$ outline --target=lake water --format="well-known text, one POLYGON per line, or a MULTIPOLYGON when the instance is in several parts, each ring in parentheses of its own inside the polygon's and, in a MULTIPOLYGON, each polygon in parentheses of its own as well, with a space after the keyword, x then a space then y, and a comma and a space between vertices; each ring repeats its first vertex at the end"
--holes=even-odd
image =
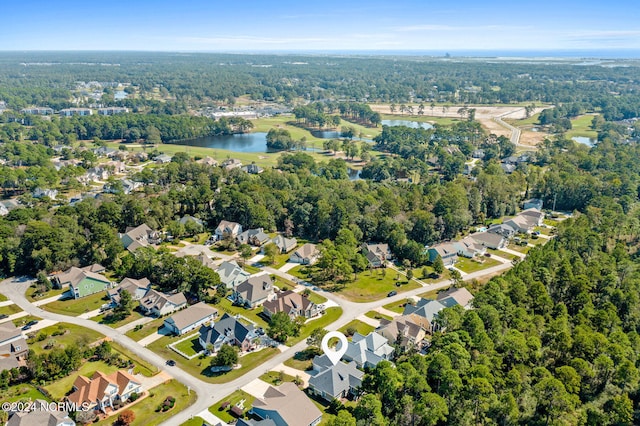
POLYGON ((592 147, 594 146, 597 141, 597 140, 593 138, 576 136, 571 139, 581 144, 588 145, 586 146, 592 147))
POLYGON ((381 120, 381 125, 392 126, 404 126, 412 128, 417 128, 430 129, 434 127, 430 123, 420 122, 408 120, 381 120))
MULTIPOLYGON (((267 148, 266 136, 266 132, 258 132, 254 133, 250 133, 219 136, 210 136, 175 142, 176 144, 190 146, 229 150, 230 151, 247 153, 264 152, 277 152, 277 150, 271 150, 267 148)), ((306 150, 311 151, 321 150, 321 146, 315 147, 310 143, 306 150)), ((317 145, 321 145, 318 141, 317 145)))

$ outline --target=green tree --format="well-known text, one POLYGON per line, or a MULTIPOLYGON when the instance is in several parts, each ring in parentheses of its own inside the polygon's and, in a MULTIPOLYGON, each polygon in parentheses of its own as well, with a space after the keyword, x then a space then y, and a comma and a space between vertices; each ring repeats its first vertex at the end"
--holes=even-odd
POLYGON ((289 337, 296 336, 299 332, 300 327, 298 323, 290 318, 287 312, 279 312, 271 316, 267 333, 270 337, 279 342, 285 342, 289 337))
POLYGON ((223 344, 218 351, 216 355, 212 358, 211 363, 212 366, 224 366, 231 367, 238 363, 238 351, 236 347, 227 344, 223 344))
POLYGON ((438 255, 434 261, 433 263, 433 267, 434 271, 438 276, 439 277, 443 273, 445 268, 444 265, 443 261, 440 255, 438 255))
POLYGON ((338 411, 337 415, 328 421, 327 426, 356 426, 356 419, 352 416, 350 412, 345 409, 338 411))

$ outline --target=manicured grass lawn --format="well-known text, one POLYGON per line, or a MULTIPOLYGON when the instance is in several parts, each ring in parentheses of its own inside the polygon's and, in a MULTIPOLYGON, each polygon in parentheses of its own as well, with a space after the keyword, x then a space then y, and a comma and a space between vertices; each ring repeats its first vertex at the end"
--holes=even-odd
POLYGON ((413 280, 406 284, 406 277, 400 274, 401 286, 396 286, 396 277, 398 273, 392 269, 386 267, 386 272, 383 276, 380 270, 367 271, 360 273, 357 280, 351 283, 347 283, 344 288, 339 290, 340 294, 349 300, 356 302, 369 302, 382 299, 391 291, 403 292, 420 287, 418 283, 413 280))
POLYGON ((328 299, 314 292, 309 292, 308 296, 307 297, 310 301, 316 304, 316 305, 325 303, 328 299))
POLYGON ((23 400, 29 400, 33 401, 37 399, 42 399, 49 402, 52 401, 33 386, 28 384, 17 384, 19 385, 14 385, 2 390, 0 393, 0 402, 13 402, 23 400))
POLYGON ((591 123, 593 119, 594 115, 592 114, 587 114, 575 118, 571 120, 572 129, 566 132, 566 137, 571 138, 577 136, 587 137, 592 138, 597 138, 597 131, 591 130, 591 123))
POLYGON ((302 327, 299 336, 292 338, 287 339, 287 344, 291 346, 300 341, 304 340, 310 335, 312 331, 318 328, 326 328, 330 324, 337 320, 341 316, 343 311, 340 307, 331 307, 326 310, 325 314, 320 317, 305 323, 302 327))
POLYGON ((201 417, 195 416, 197 417, 194 417, 181 424, 181 426, 201 426, 203 425, 205 421, 201 417))
POLYGON ((402 300, 400 301, 394 302, 384 305, 383 308, 400 314, 404 311, 404 307, 407 302, 407 300, 402 300))
POLYGON ((508 245, 508 248, 515 251, 526 254, 531 248, 532 247, 526 246, 522 246, 518 244, 513 244, 513 243, 508 245))
POLYGON ((255 274, 261 271, 261 269, 253 266, 247 263, 241 266, 242 268, 243 269, 251 274, 255 274))
POLYGON ((287 253, 283 254, 279 254, 274 257, 273 262, 274 263, 267 263, 267 258, 263 258, 263 260, 259 263, 265 266, 269 266, 275 269, 278 269, 283 266, 294 252, 296 248, 300 246, 300 244, 298 244, 294 249, 287 253))
POLYGON ((224 298, 215 306, 219 311, 220 318, 225 312, 231 315, 239 314, 256 323, 257 325, 266 329, 268 325, 265 319, 258 315, 258 314, 262 312, 262 307, 258 307, 254 309, 246 309, 240 306, 234 306, 230 300, 224 298))
POLYGON ((12 315, 13 314, 21 312, 22 310, 20 307, 14 304, 9 305, 5 306, 0 306, 0 314, 12 315))
MULTIPOLYGON (((193 391, 188 392, 188 389, 183 385, 175 380, 171 380, 149 390, 149 396, 127 407, 135 413, 135 419, 131 426, 153 426, 161 423, 194 403, 197 397, 196 393, 193 391), (165 412, 155 411, 169 395, 176 399, 174 408, 165 412)), ((117 416, 103 420, 95 425, 100 426, 104 426, 111 425, 117 420, 117 416)))
POLYGON ((27 323, 32 320, 40 321, 42 318, 31 315, 26 315, 28 316, 21 317, 13 320, 14 325, 18 327, 24 326, 27 323))
POLYGON ((278 275, 271 275, 272 279, 273 277, 274 285, 277 287, 281 290, 284 291, 293 289, 296 285, 295 283, 282 277, 278 275))
POLYGON ((178 337, 165 336, 148 345, 149 349, 166 359, 173 359, 183 369, 194 376, 211 383, 225 383, 237 378, 279 353, 279 350, 275 348, 266 348, 240 357, 239 362, 242 367, 228 372, 213 375, 209 370, 211 357, 201 356, 188 360, 180 356, 166 345, 181 339, 178 337))
POLYGON ((301 279, 305 280, 309 280, 309 267, 305 265, 299 265, 294 267, 288 271, 289 274, 301 279))
POLYGON ((36 286, 30 286, 25 293, 28 300, 33 301, 38 301, 36 300, 44 299, 58 295, 59 295, 69 290, 67 287, 61 289, 53 289, 43 293, 36 293, 36 286))
POLYGON ((392 317, 383 314, 376 311, 370 311, 365 314, 365 315, 370 318, 378 320, 381 319, 392 320, 392 317))
POLYGON ((146 337, 156 332, 163 326, 164 322, 164 318, 157 318, 145 324, 139 330, 131 329, 124 334, 136 341, 138 341, 145 337, 146 337))
POLYGON ((545 235, 550 236, 554 235, 554 228, 544 227, 538 227, 534 228, 534 231, 538 231, 542 234, 545 235))
POLYGON ((186 340, 174 346, 177 349, 189 356, 193 356, 202 351, 203 349, 199 342, 199 336, 196 336, 190 340, 186 340))
POLYGON ((0 302, 6 301, 8 300, 7 297, 2 294, 0 294, 0 302))
POLYGON ((101 333, 75 324, 67 323, 58 323, 35 332, 36 336, 45 334, 49 336, 38 343, 35 338, 29 340, 29 347, 37 353, 41 353, 47 351, 43 348, 52 338, 55 342, 55 347, 61 348, 65 348, 71 345, 87 345, 95 342, 104 337, 101 333), (52 334, 64 331, 64 334, 55 336, 52 334))
POLYGON ((548 239, 539 237, 540 238, 534 239, 536 238, 531 238, 529 239, 529 243, 535 245, 535 246, 542 245, 546 244, 549 240, 548 239))
POLYGON ((458 261, 456 262, 455 267, 467 273, 469 273, 486 269, 501 264, 497 260, 485 257, 480 258, 481 262, 475 259, 470 259, 463 257, 459 257, 458 261))
POLYGON ((348 329, 353 328, 359 333, 363 335, 366 335, 375 330, 375 327, 358 320, 353 320, 338 330, 342 332, 349 337, 351 336, 347 332, 348 329))
POLYGON ((112 352, 120 354, 123 358, 132 360, 135 365, 134 370, 134 374, 139 373, 147 377, 151 377, 159 372, 158 368, 139 357, 138 355, 133 353, 116 342, 111 341, 112 352))
POLYGON ((529 126, 538 125, 539 123, 539 117, 540 113, 532 115, 528 118, 522 119, 505 119, 504 121, 511 124, 516 127, 523 126, 529 126))
POLYGON ((425 267, 418 268, 414 270, 414 276, 424 282, 430 284, 449 279, 450 277, 450 272, 447 268, 438 276, 434 278, 431 277, 435 272, 431 266, 423 266, 425 267))
POLYGON ((113 328, 117 328, 126 324, 144 317, 143 315, 136 310, 133 310, 130 315, 123 319, 115 322, 109 317, 109 312, 90 318, 93 321, 103 324, 107 325, 113 328))
POLYGON ((274 386, 278 386, 284 382, 293 382, 295 379, 295 377, 278 371, 271 371, 266 373, 259 377, 259 379, 274 386))
POLYGON ((293 357, 285 361, 283 365, 302 371, 306 371, 312 369, 312 360, 317 353, 323 353, 320 349, 309 347, 307 349, 296 353, 293 357))
POLYGON ((75 316, 98 309, 104 304, 109 301, 105 291, 94 294, 78 299, 74 299, 58 300, 42 306, 43 309, 48 311, 65 315, 75 316))
POLYGON ((508 253, 504 251, 491 249, 487 249, 487 252, 491 253, 508 260, 512 260, 515 258, 519 258, 519 257, 510 253, 508 253))
POLYGON ((76 378, 81 375, 91 378, 94 373, 98 371, 108 374, 118 370, 118 367, 109 365, 102 361, 94 361, 90 362, 86 362, 82 364, 78 371, 72 373, 68 376, 55 381, 44 387, 51 395, 53 399, 60 400, 70 391, 76 378))
POLYGON ((242 400, 244 400, 243 406, 246 412, 252 405, 255 397, 241 390, 236 390, 236 391, 209 407, 209 411, 216 416, 227 423, 232 422, 237 418, 229 412, 230 408, 242 400), (222 409, 221 406, 224 402, 228 402, 231 404, 226 409, 222 409))
POLYGON ((436 299, 439 292, 444 291, 447 289, 443 289, 441 290, 433 290, 423 293, 419 294, 418 297, 422 297, 421 298, 434 300, 436 299))

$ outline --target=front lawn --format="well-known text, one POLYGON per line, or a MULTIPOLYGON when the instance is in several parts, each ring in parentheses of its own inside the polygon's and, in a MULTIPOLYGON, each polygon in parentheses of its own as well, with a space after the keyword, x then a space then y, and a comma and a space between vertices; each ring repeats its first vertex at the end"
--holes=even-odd
POLYGON ((289 338, 286 343, 291 346, 305 339, 310 335, 312 331, 318 328, 326 328, 330 324, 336 321, 341 316, 343 311, 340 307, 331 307, 325 310, 325 314, 318 318, 306 322, 301 328, 299 336, 289 338))
POLYGON ((475 258, 471 259, 463 257, 459 257, 457 263, 456 261, 455 267, 466 273, 470 273, 490 268, 501 264, 499 261, 487 257, 475 258))
POLYGON ((32 286, 27 289, 26 294, 26 298, 30 301, 35 301, 55 296, 60 295, 68 290, 68 288, 58 289, 52 289, 48 291, 40 293, 36 292, 36 286, 32 286))
POLYGON ((115 329, 119 327, 144 317, 141 313, 136 310, 132 310, 130 315, 118 321, 114 321, 110 311, 91 318, 90 319, 99 323, 107 325, 115 329))
POLYGON ((306 297, 312 302, 317 305, 325 303, 329 300, 328 299, 314 292, 309 292, 307 296, 306 297))
POLYGON ((307 349, 296 353, 293 357, 285 361, 283 365, 302 371, 307 371, 312 369, 312 360, 318 352, 318 350, 321 355, 321 350, 313 347, 308 347, 307 349))
POLYGON ((404 309, 407 302, 407 299, 399 301, 390 303, 383 306, 383 308, 387 309, 387 310, 401 314, 404 312, 404 309))
POLYGON ((107 374, 113 373, 118 370, 118 367, 114 365, 109 365, 102 361, 92 361, 83 363, 79 369, 65 377, 55 381, 44 387, 51 395, 54 400, 61 400, 72 388, 74 382, 79 375, 82 375, 89 378, 97 371, 107 374))
POLYGON ((274 371, 269 371, 258 378, 261 380, 269 384, 274 386, 278 386, 285 382, 294 382, 295 378, 294 376, 289 375, 282 372, 274 371))
MULTIPOLYGON (((193 404, 197 398, 195 391, 190 391, 183 385, 175 380, 171 380, 149 390, 149 396, 126 407, 133 411, 135 415, 135 419, 130 426, 153 426, 159 424, 193 404), (175 406, 170 410, 163 412, 158 410, 167 397, 171 397, 175 398, 175 406)), ((110 426, 117 420, 117 416, 96 423, 97 426, 110 426)))
POLYGON ((42 318, 31 315, 27 315, 19 318, 17 318, 12 321, 16 327, 21 327, 33 320, 39 321, 43 319, 42 318))
POLYGON ((487 252, 491 253, 508 260, 520 259, 520 257, 516 255, 499 250, 489 249, 487 249, 487 252))
POLYGON ((104 291, 77 299, 73 299, 57 300, 42 306, 43 309, 50 312, 73 316, 78 316, 84 313, 99 309, 104 304, 109 302, 110 300, 104 291))
POLYGON ((376 311, 370 311, 365 314, 365 315, 370 318, 377 320, 384 319, 391 321, 392 319, 392 317, 383 314, 376 311))
POLYGON ((507 248, 511 249, 512 250, 517 251, 524 254, 527 254, 531 248, 532 247, 526 246, 522 246, 518 244, 510 243, 507 248))
POLYGON ((18 313, 22 311, 22 309, 18 306, 14 304, 9 305, 5 306, 0 306, 0 314, 10 315, 18 313))
POLYGON ((414 280, 407 283, 405 276, 389 268, 361 272, 356 281, 348 283, 338 291, 341 295, 349 300, 356 302, 369 302, 379 300, 385 298, 389 292, 396 291, 399 293, 411 290, 421 286, 414 280))
POLYGON ((208 408, 210 412, 222 420, 227 423, 232 423, 237 419, 234 415, 230 413, 229 409, 239 402, 244 400, 243 404, 245 412, 251 407, 255 399, 255 397, 241 390, 237 390, 208 408), (229 402, 226 408, 222 408, 222 404, 229 402))
POLYGON ((357 320, 353 320, 338 330, 343 333, 348 337, 351 337, 356 331, 362 335, 367 335, 371 332, 375 330, 375 327, 356 319, 357 320))
POLYGON ((35 332, 35 339, 29 339, 29 346, 36 354, 48 351, 44 348, 52 339, 55 343, 54 347, 61 348, 65 348, 69 346, 85 346, 95 342, 103 338, 102 334, 94 330, 83 327, 75 324, 67 323, 58 323, 35 332))
POLYGON ((129 359, 134 362, 134 374, 140 373, 144 376, 149 377, 153 376, 159 372, 158 368, 148 362, 144 360, 138 355, 133 353, 116 342, 111 341, 112 352, 117 353, 126 359, 129 359))
POLYGON ((158 318, 146 323, 136 330, 135 328, 128 331, 124 334, 136 341, 138 341, 158 331, 163 327, 164 322, 164 318, 158 318))
POLYGON ((194 417, 181 424, 181 426, 201 426, 206 423, 205 422, 203 418, 197 416, 195 417, 194 417))

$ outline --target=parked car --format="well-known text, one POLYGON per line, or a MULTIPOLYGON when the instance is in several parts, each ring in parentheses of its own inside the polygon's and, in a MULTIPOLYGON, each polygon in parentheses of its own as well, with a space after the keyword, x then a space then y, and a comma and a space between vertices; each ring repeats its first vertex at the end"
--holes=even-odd
POLYGON ((393 290, 394 291, 390 291, 387 295, 387 297, 392 297, 396 295, 397 295, 397 291, 393 290))
POLYGON ((6 314, 0 314, 0 319, 4 319, 8 318, 8 315, 6 314))
POLYGON ((171 366, 175 366, 176 364, 176 362, 174 360, 170 359, 166 361, 166 365, 171 366))
POLYGON ((39 322, 36 320, 33 320, 29 321, 26 325, 28 326, 32 326, 37 324, 39 322))
POLYGON ((22 327, 22 330, 25 331, 31 329, 32 326, 30 325, 26 325, 22 327))

